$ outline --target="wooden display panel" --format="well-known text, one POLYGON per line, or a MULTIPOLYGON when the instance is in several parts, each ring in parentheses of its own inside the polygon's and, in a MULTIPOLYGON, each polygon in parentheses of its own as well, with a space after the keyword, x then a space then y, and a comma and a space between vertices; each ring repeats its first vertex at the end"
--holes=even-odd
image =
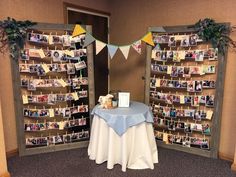
MULTIPOLYGON (((167 61, 159 60, 159 61, 153 59, 154 57, 152 53, 153 48, 147 44, 145 83, 145 103, 151 106, 153 110, 155 119, 154 127, 156 135, 160 136, 159 141, 156 137, 158 146, 181 151, 214 158, 218 157, 220 131, 220 127, 223 97, 226 62, 226 55, 218 54, 218 58, 215 60, 209 60, 209 57, 204 56, 203 61, 195 61, 195 59, 184 59, 177 62, 167 57, 167 61), (190 78, 183 77, 182 73, 175 75, 174 73, 167 70, 177 67, 179 68, 184 67, 189 68, 189 66, 196 66, 198 69, 205 65, 205 66, 214 65, 216 71, 215 73, 201 74, 192 74, 190 78), (192 98, 202 95, 206 99, 212 98, 214 94, 214 107, 209 107, 209 105, 204 104, 200 104, 197 106, 192 103, 183 103, 170 101, 165 97, 171 95, 171 98, 181 95, 182 99, 189 95, 192 98), (195 84, 202 80, 215 81, 215 88, 203 88, 203 84, 200 84, 202 89, 200 92, 196 92, 197 89, 192 92, 187 92, 187 88, 179 86, 183 88, 177 88, 176 85, 185 81, 185 80, 189 83, 196 80, 195 84), (197 131, 191 128, 192 132, 186 134, 185 127, 188 123, 194 125, 198 124, 200 128, 197 131), (176 116, 177 110, 187 112, 192 109, 195 110, 193 116, 176 116), (160 80, 166 80, 170 83, 176 83, 175 88, 166 86, 167 87, 160 87, 160 80), (155 108, 164 109, 167 105, 167 110, 173 110, 172 118, 170 115, 166 116, 162 111, 157 112, 155 108), (203 126, 208 124, 210 127, 210 133, 203 132, 203 126), (199 115, 204 115, 198 120, 196 120, 195 113, 199 110, 203 112, 199 115), (181 122, 184 123, 184 128, 176 128, 177 123, 181 122), (209 118, 204 117, 205 113, 210 113, 212 110, 213 116, 209 118), (206 140, 210 142, 207 149, 203 142, 206 140), (159 95, 164 95, 164 101, 160 100, 160 96, 156 96, 158 92, 159 95), (156 68, 165 68, 165 73, 156 68), (155 80, 154 87, 150 84, 155 80), (188 148, 182 144, 189 144, 188 148), (200 144, 196 143, 193 141, 199 141, 200 144), (157 70, 154 70, 154 65, 157 70), (176 139, 180 140, 177 143, 176 139), (163 121, 167 124, 161 123, 163 121), (175 136, 168 136, 172 134, 175 136), (164 136, 164 142, 163 139, 163 134, 164 136)), ((199 41, 196 46, 181 46, 181 36, 190 36, 196 34, 196 31, 188 26, 170 26, 168 27, 150 27, 149 29, 156 37, 153 41, 157 40, 157 36, 167 35, 175 37, 177 42, 175 47, 171 47, 166 43, 160 43, 160 49, 161 53, 165 53, 162 51, 187 51, 204 51, 210 49, 211 45, 199 41)))
MULTIPOLYGON (((64 62, 53 60, 52 55, 43 58, 37 57, 32 57, 27 61, 21 60, 15 61, 11 60, 15 109, 19 152, 20 156, 27 155, 50 152, 69 149, 84 147, 88 146, 91 122, 90 113, 95 104, 94 96, 93 45, 91 44, 86 47, 86 55, 78 54, 80 57, 80 61, 83 61, 87 64, 85 68, 76 70, 74 65, 78 61, 70 59, 64 62), (58 67, 55 66, 55 71, 46 73, 46 75, 39 76, 41 72, 33 73, 25 73, 19 72, 19 65, 24 64, 25 62, 32 65, 37 64, 41 66, 45 63, 48 67, 56 63, 58 67), (42 79, 45 85, 46 80, 49 84, 53 83, 53 86, 38 88, 29 91, 30 86, 24 87, 21 86, 23 78, 29 82, 36 79, 42 79), (43 103, 33 103, 23 104, 22 95, 46 95, 45 97, 37 96, 37 101, 41 100, 43 103), (72 66, 72 72, 68 74, 68 71, 63 72, 59 72, 59 65, 64 65, 67 71, 72 66), (73 82, 74 86, 70 85, 63 87, 59 80, 61 80, 73 82), (56 108, 63 108, 61 114, 53 116, 51 112, 55 113, 56 108), (26 138, 31 138, 38 137, 38 141, 29 139, 31 144, 26 144, 26 138), (45 144, 37 144, 40 140, 41 137, 45 137, 45 144), (87 90, 87 97, 80 97, 78 93, 86 93, 87 90), (62 94, 62 101, 59 101, 58 94, 62 94), (51 95, 53 102, 48 101, 51 95), (84 84, 80 84, 84 80, 88 82, 84 84), (42 127, 38 127, 40 123, 42 127), (75 77, 74 81, 71 80, 75 77), (52 81, 49 79, 55 79, 52 81), (39 114, 41 110, 42 114, 39 114), (59 122, 65 122, 62 124, 59 122), (81 98, 76 98, 78 96, 81 98)), ((39 23, 27 32, 34 34, 57 35, 59 36, 64 35, 66 31, 71 35, 74 25, 55 24, 39 23)), ((67 49, 71 51, 75 50, 61 44, 53 44, 37 43, 28 40, 25 47, 27 49, 35 49, 49 50, 52 54, 56 53, 51 51, 62 51, 67 49)), ((92 33, 92 26, 84 26, 87 32, 92 33)), ((76 47, 77 51, 81 51, 81 43, 76 42, 76 47)))

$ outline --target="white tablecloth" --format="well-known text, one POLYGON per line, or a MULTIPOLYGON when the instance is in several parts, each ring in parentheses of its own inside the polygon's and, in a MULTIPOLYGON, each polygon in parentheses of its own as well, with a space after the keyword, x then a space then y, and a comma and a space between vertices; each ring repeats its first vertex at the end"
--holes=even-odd
POLYGON ((90 159, 95 161, 98 165, 106 161, 107 161, 107 168, 112 169, 115 164, 120 164, 122 167, 122 171, 126 171, 126 168, 135 169, 145 169, 147 168, 154 169, 154 163, 158 163, 158 153, 155 140, 152 123, 143 122, 135 126, 130 127, 121 137, 110 127, 109 127, 104 119, 100 118, 96 115, 94 115, 91 132, 90 140, 88 150, 88 154, 90 159))

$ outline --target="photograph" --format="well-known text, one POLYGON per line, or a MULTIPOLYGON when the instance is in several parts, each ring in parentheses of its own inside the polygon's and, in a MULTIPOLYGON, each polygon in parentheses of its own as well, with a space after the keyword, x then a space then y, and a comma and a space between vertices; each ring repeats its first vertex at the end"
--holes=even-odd
POLYGON ((29 67, 29 72, 32 73, 37 73, 38 70, 38 66, 40 65, 36 64, 30 64, 29 67))
POLYGON ((183 143, 183 141, 182 136, 175 135, 174 137, 173 144, 177 144, 182 145, 183 143))
POLYGON ((202 81, 195 81, 195 92, 202 92, 202 81))
POLYGON ((190 69, 190 74, 201 74, 200 67, 198 66, 191 66, 190 69))
POLYGON ((176 66, 172 66, 171 68, 171 72, 170 76, 173 77, 178 77, 178 67, 176 66))
POLYGON ((172 118, 176 118, 176 108, 170 108, 170 117, 172 118))
POLYGON ((169 120, 168 129, 169 130, 175 131, 175 123, 172 119, 170 122, 169 120))
POLYGON ((28 52, 29 52, 29 57, 36 58, 41 58, 39 53, 39 49, 34 49, 30 48, 28 52))
POLYGON ((206 97, 206 101, 205 105, 209 107, 214 107, 214 95, 207 95, 206 97))
POLYGON ((29 66, 31 65, 25 64, 19 64, 19 72, 25 73, 29 73, 30 71, 29 66))
POLYGON ((217 60, 218 58, 218 49, 216 48, 209 48, 206 52, 206 56, 207 56, 209 60, 217 60))
POLYGON ((173 62, 180 62, 181 60, 180 51, 173 51, 173 62))
POLYGON ((200 95, 202 96, 199 96, 199 103, 201 104, 205 104, 206 102, 206 97, 204 95, 200 95))
POLYGON ((185 127, 185 123, 184 122, 180 122, 179 120, 175 122, 175 128, 178 129, 184 129, 185 127))
POLYGON ((188 47, 189 45, 189 35, 183 35, 182 40, 181 38, 180 46, 183 47, 188 47))
POLYGON ((57 72, 66 72, 67 70, 67 64, 58 64, 57 72))
POLYGON ((161 38, 161 42, 159 43, 168 43, 169 42, 169 38, 171 38, 167 35, 162 35, 161 38))
POLYGON ((178 66, 178 75, 183 75, 184 73, 184 67, 180 66, 178 66))
POLYGON ((196 50, 195 57, 195 61, 198 62, 202 62, 204 59, 204 51, 202 50, 196 50))
POLYGON ((70 118, 71 116, 71 112, 69 106, 68 108, 64 108, 63 111, 63 117, 66 118, 70 118))
POLYGON ((162 116, 165 117, 170 117, 170 108, 168 107, 163 107, 163 112, 162 116))
POLYGON ((194 92, 195 90, 195 81, 194 81, 190 80, 192 81, 187 81, 187 91, 190 92, 194 92))
POLYGON ((192 123, 191 122, 191 126, 190 126, 192 131, 201 131, 202 133, 202 124, 192 123))
POLYGON ((191 133, 192 131, 191 127, 191 123, 186 123, 185 121, 185 125, 184 132, 187 133, 191 133))
POLYGON ((199 138, 195 137, 191 137, 191 147, 198 148, 202 147, 201 146, 202 140, 199 138))
POLYGON ((183 77, 190 78, 191 76, 190 71, 190 67, 184 67, 183 77))
POLYGON ((63 44, 63 40, 62 36, 52 35, 52 40, 53 44, 63 44))
POLYGON ((53 62, 60 62, 63 55, 63 52, 60 50, 51 50, 52 54, 53 62))
MULTIPOLYGON (((191 147, 191 144, 190 137, 183 136, 185 137, 183 137, 183 141, 182 145, 186 147, 191 147)), ((192 131, 189 132, 190 134, 191 132, 192 131)), ((187 132, 188 134, 188 131, 186 131, 187 132)))
POLYGON ((191 109, 184 109, 184 116, 187 117, 194 117, 195 110, 191 109))
POLYGON ((73 63, 68 63, 67 66, 67 74, 75 74, 75 67, 73 63))
POLYGON ((202 133, 208 135, 212 134, 211 133, 210 127, 209 124, 205 123, 207 124, 202 124, 202 133))
POLYGON ((28 80, 27 90, 35 91, 36 90, 35 81, 33 80, 28 80))
POLYGON ((21 87, 28 87, 28 83, 30 81, 26 78, 21 78, 21 87))
POLYGON ((29 49, 23 49, 25 50, 21 50, 20 53, 20 60, 29 60, 29 49))
POLYGON ((185 115, 184 110, 182 109, 177 109, 176 114, 177 117, 184 117, 185 115))
POLYGON ((211 80, 203 80, 202 83, 202 87, 205 88, 215 88, 215 83, 216 85, 215 81, 211 80))
POLYGON ((42 66, 40 65, 38 65, 37 70, 37 75, 40 76, 45 76, 46 74, 46 73, 42 66))
POLYGON ((173 80, 167 80, 167 87, 171 88, 175 88, 175 81, 173 80))
POLYGON ((67 135, 63 135, 63 142, 66 143, 70 143, 71 141, 71 134, 65 134, 67 135))
POLYGON ((156 85, 155 87, 156 83, 156 78, 151 78, 150 81, 150 88, 156 88, 156 85))
POLYGON ((69 35, 62 35, 61 38, 62 38, 62 42, 63 46, 68 47, 70 47, 71 46, 70 37, 69 35))
POLYGON ((192 102, 192 96, 188 95, 184 95, 184 100, 185 104, 191 104, 192 102))
POLYGON ((195 34, 193 34, 189 36, 189 46, 196 46, 197 44, 197 35, 195 34))
POLYGON ((85 61, 79 61, 79 62, 74 64, 76 70, 80 70, 86 68, 87 67, 85 61))
POLYGON ((47 103, 48 101, 48 95, 46 94, 44 95, 37 95, 37 102, 40 103, 47 103))
POLYGON ((209 149, 209 140, 205 139, 203 139, 201 145, 201 149, 209 149))
POLYGON ((199 96, 195 95, 196 96, 192 96, 192 101, 191 106, 198 107, 199 105, 199 96))
POLYGON ((167 87, 167 81, 169 80, 164 79, 160 79, 160 87, 167 87))
POLYGON ((52 105, 56 104, 57 98, 56 94, 48 94, 48 102, 47 103, 51 105, 52 105))
POLYGON ((186 51, 185 52, 185 59, 194 59, 195 54, 194 56, 193 54, 193 51, 189 50, 188 50, 186 51))
POLYGON ((166 94, 165 101, 167 104, 173 104, 173 95, 169 94, 166 94))
POLYGON ((167 53, 167 58, 169 59, 173 59, 173 58, 174 54, 173 56, 174 52, 170 50, 168 50, 167 53))
POLYGON ((168 46, 171 47, 176 47, 176 43, 175 36, 171 36, 169 37, 168 46))

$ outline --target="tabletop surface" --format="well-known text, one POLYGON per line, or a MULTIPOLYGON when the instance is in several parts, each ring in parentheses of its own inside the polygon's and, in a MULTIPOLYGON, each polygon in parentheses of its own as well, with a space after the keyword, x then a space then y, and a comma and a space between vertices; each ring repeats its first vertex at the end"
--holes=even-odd
POLYGON ((97 105, 94 108, 91 113, 92 115, 96 115, 105 120, 110 127, 111 127, 115 130, 117 134, 122 135, 129 127, 137 125, 140 123, 144 122, 148 122, 153 123, 153 117, 152 113, 147 105, 144 104, 139 102, 131 101, 130 103, 130 107, 126 108, 103 109, 97 105))

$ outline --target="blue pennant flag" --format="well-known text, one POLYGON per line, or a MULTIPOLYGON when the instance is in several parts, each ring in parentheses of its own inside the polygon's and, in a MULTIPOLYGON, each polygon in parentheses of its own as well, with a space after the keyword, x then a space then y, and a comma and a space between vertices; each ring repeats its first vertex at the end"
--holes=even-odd
POLYGON ((118 46, 114 46, 114 45, 107 44, 109 54, 111 58, 112 59, 116 52, 118 48, 118 46))
POLYGON ((91 34, 87 33, 86 32, 85 39, 83 47, 86 47, 90 44, 95 41, 95 39, 91 34))

